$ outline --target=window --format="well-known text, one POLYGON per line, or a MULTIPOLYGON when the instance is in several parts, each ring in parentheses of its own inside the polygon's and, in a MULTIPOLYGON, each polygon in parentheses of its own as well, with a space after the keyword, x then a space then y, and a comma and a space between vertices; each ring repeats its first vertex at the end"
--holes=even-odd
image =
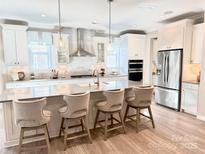
POLYGON ((48 32, 41 32, 33 31, 29 31, 28 34, 28 43, 29 53, 29 57, 30 63, 29 61, 30 69, 34 72, 42 72, 48 70, 50 70, 52 67, 52 54, 53 50, 52 39, 52 34, 48 32))

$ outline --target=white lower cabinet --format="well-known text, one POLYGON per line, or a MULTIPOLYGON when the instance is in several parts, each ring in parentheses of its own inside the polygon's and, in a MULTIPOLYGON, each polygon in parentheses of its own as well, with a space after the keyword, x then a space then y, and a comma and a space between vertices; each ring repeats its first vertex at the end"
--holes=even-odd
POLYGON ((183 111, 190 114, 197 115, 197 111, 198 99, 198 90, 199 86, 198 84, 186 83, 182 83, 182 92, 181 107, 182 111, 183 111))

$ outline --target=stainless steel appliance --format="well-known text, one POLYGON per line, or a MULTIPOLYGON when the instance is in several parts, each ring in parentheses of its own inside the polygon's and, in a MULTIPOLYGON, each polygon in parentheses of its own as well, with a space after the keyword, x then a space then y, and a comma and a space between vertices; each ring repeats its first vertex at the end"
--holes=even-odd
POLYGON ((141 81, 143 78, 143 60, 129 60, 128 65, 129 66, 128 70, 128 74, 129 80, 134 81, 141 81))
POLYGON ((157 56, 157 75, 155 89, 155 99, 156 103, 157 103, 164 106, 180 111, 181 99, 181 90, 182 70, 182 63, 183 53, 183 49, 174 49, 170 50, 158 51, 157 56))

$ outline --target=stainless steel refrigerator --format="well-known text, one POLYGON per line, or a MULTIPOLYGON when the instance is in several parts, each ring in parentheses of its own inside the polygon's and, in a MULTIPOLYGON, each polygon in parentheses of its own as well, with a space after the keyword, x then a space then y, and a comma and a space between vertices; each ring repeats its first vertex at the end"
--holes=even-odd
POLYGON ((181 101, 181 90, 182 70, 182 66, 183 50, 181 49, 174 49, 170 50, 158 51, 157 56, 157 64, 156 62, 157 68, 157 74, 155 86, 155 102, 158 104, 174 109, 180 111, 181 101))

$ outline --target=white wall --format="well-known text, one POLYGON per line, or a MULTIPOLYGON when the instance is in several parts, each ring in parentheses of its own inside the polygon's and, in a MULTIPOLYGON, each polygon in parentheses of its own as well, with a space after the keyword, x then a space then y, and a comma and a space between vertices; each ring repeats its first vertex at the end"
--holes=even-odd
MULTIPOLYGON (((203 45, 203 51, 201 61, 201 75, 199 89, 199 94, 198 107, 198 111, 197 118, 205 121, 205 30, 203 32, 204 36, 203 45)), ((205 25, 204 24, 204 29, 205 29, 205 25)))

